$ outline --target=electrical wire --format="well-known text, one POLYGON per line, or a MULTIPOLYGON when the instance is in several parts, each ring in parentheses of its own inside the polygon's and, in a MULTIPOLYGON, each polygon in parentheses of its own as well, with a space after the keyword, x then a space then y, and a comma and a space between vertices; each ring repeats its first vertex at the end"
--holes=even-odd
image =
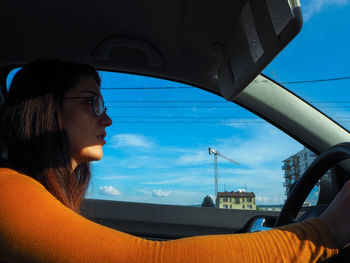
MULTIPOLYGON (((197 122, 192 121, 188 122, 190 121, 184 122, 186 121, 118 121, 114 119, 111 119, 115 122, 119 124, 121 123, 140 124, 186 124, 269 124, 268 122, 264 121, 250 121, 246 122, 242 121, 235 121, 231 122, 227 121, 225 122, 211 121, 195 121, 197 122)), ((350 121, 344 121, 340 123, 350 123, 350 121)))
POLYGON ((210 109, 215 108, 232 108, 239 107, 238 105, 228 106, 214 106, 210 107, 206 106, 196 106, 198 105, 191 106, 185 105, 187 106, 181 105, 176 105, 178 106, 172 105, 161 106, 147 105, 148 106, 130 105, 120 106, 112 105, 108 105, 107 108, 206 108, 210 109))
MULTIPOLYGON (((110 117, 115 120, 116 119, 235 119, 238 121, 117 121, 118 123, 137 124, 207 124, 211 123, 222 124, 255 124, 268 123, 265 121, 254 121, 259 117, 254 117, 214 116, 196 116, 198 117, 185 116, 115 116, 110 117), (243 119, 245 120, 238 120, 243 119)), ((155 104, 162 103, 185 103, 183 104, 192 103, 230 103, 230 106, 223 106, 219 105, 215 106, 191 105, 108 105, 109 108, 205 108, 209 109, 222 108, 232 108, 239 107, 231 102, 223 100, 148 100, 144 101, 138 100, 107 100, 106 103, 135 103, 139 104, 155 103, 155 104)), ((100 89, 111 90, 150 90, 189 89, 193 88, 197 89, 196 87, 188 86, 182 86, 180 87, 104 87, 100 89)), ((343 80, 350 80, 350 77, 346 76, 347 77, 331 78, 323 79, 305 80, 297 81, 281 82, 282 85, 291 84, 314 83, 319 82, 327 82, 343 80)), ((350 101, 343 100, 345 101, 311 101, 311 103, 321 108, 350 108, 350 105, 344 105, 340 106, 334 105, 319 105, 322 104, 343 104, 350 103, 350 101)), ((350 116, 341 116, 333 118, 337 120, 350 118, 350 116)), ((349 121, 340 121, 343 123, 348 123, 349 121)))
POLYGON ((223 118, 230 119, 261 119, 258 117, 232 117, 224 116, 226 117, 212 116, 192 116, 194 117, 188 116, 110 116, 110 118, 135 118, 146 119, 150 118, 150 119, 154 118, 165 119, 182 119, 180 118, 187 119, 225 119, 223 118))
POLYGON ((197 87, 189 86, 186 86, 182 87, 101 87, 102 90, 161 90, 178 89, 198 89, 197 87))
POLYGON ((118 123, 122 123, 141 124, 177 124, 175 123, 182 124, 266 124, 269 123, 264 121, 246 122, 226 122, 208 121, 189 122, 179 121, 163 121, 159 122, 153 121, 142 122, 130 121, 119 121, 121 122, 111 119, 114 121, 118 123))
MULTIPOLYGON (((160 90, 179 89, 190 89, 194 88, 197 89, 196 87, 188 86, 179 86, 177 87, 101 87, 101 89, 106 90, 160 90)), ((350 80, 350 76, 346 76, 342 77, 333 78, 319 79, 309 80, 293 81, 281 82, 279 83, 283 85, 290 84, 297 84, 310 83, 325 82, 329 82, 343 80, 350 80)))
MULTIPOLYGON (((110 116, 110 118, 115 118, 126 119, 130 118, 131 119, 239 119, 237 120, 243 119, 247 120, 252 119, 261 119, 258 117, 248 117, 220 116, 110 116)), ((342 119, 349 119, 350 117, 350 116, 346 116, 342 117, 330 117, 337 120, 342 119)))
MULTIPOLYGON (((170 100, 172 101, 166 100, 144 100, 146 101, 140 100, 107 100, 104 102, 109 103, 228 103, 232 103, 231 101, 221 100, 170 100)), ((350 103, 350 100, 346 101, 310 101, 310 103, 318 104, 329 103, 337 103, 341 104, 346 103, 350 103)))
POLYGON ((323 82, 327 82, 343 80, 350 80, 350 76, 345 76, 347 77, 330 78, 324 79, 308 80, 297 81, 283 82, 279 83, 283 85, 288 84, 293 84, 310 83, 323 82))
POLYGON ((215 100, 209 101, 191 100, 193 101, 187 100, 183 101, 179 100, 175 100, 169 101, 165 100, 149 101, 150 100, 145 101, 137 100, 138 101, 133 100, 129 101, 118 100, 114 100, 110 101, 111 100, 107 100, 104 102, 113 103, 233 103, 228 101, 222 100, 223 101, 215 100))
MULTIPOLYGON (((226 106, 210 106, 192 105, 193 106, 185 105, 161 105, 163 106, 157 105, 158 106, 152 105, 147 105, 143 106, 137 105, 125 105, 121 106, 113 105, 107 105, 107 108, 202 108, 211 109, 220 108, 218 109, 225 108, 231 108, 231 109, 235 108, 239 108, 239 106, 238 105, 226 106)), ((350 105, 346 105, 342 106, 319 106, 320 109, 329 108, 350 108, 350 105)))

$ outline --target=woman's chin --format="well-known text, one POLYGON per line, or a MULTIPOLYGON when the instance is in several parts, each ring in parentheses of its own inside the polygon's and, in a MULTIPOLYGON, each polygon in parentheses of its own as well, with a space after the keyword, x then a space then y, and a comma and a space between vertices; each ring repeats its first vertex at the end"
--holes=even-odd
POLYGON ((88 161, 97 161, 101 160, 103 156, 103 152, 99 153, 101 154, 96 154, 91 156, 88 158, 86 158, 90 160, 88 161))
POLYGON ((102 149, 100 150, 89 151, 83 152, 78 158, 74 158, 73 156, 73 159, 79 160, 79 163, 90 162, 94 161, 98 161, 102 159, 103 155, 103 153, 102 149))

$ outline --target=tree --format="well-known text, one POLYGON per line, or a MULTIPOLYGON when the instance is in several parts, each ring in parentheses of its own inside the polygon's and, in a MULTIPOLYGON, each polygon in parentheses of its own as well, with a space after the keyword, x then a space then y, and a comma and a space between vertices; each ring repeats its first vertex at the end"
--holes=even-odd
POLYGON ((203 200, 201 207, 215 207, 215 206, 211 197, 207 195, 203 200))

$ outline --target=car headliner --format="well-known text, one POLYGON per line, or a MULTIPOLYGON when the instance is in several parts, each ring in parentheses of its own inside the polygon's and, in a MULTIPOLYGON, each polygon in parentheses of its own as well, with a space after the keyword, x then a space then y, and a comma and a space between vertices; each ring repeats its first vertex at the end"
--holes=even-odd
POLYGON ((92 64, 100 69, 156 76, 188 83, 217 94, 222 93, 226 99, 231 99, 255 78, 258 74, 283 48, 299 31, 301 24, 287 24, 295 21, 287 1, 267 0, 267 7, 263 1, 229 0, 215 2, 207 0, 190 0, 186 1, 170 0, 138 0, 120 1, 110 0, 92 1, 67 0, 55 1, 18 1, 4 0, 0 6, 0 25, 2 35, 0 65, 21 64, 39 59, 48 58, 71 60, 92 64), (250 30, 242 28, 242 20, 253 19, 253 28, 259 39, 251 39, 253 46, 260 40, 263 50, 263 56, 253 63, 248 45, 250 30), (283 33, 275 33, 273 12, 280 13, 275 6, 290 10, 286 15, 287 22, 283 24, 283 33), (228 94, 224 93, 220 79, 221 73, 228 65, 227 60, 231 61, 229 67, 234 75, 229 83, 228 94), (249 10, 248 14, 242 15, 245 9, 249 10))

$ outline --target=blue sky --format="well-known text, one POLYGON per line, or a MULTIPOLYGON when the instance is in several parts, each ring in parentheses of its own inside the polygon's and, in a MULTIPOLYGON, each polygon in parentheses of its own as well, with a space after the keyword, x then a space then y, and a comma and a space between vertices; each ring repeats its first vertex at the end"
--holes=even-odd
MULTIPOLYGON (((104 149, 104 159, 93 164, 93 176, 87 197, 103 199, 169 204, 191 205, 200 204, 205 196, 214 194, 213 157, 207 153, 209 145, 241 164, 236 165, 219 158, 219 191, 245 189, 256 194, 258 204, 282 204, 284 197, 282 161, 304 147, 269 124, 264 123, 249 112, 236 106, 232 106, 219 97, 193 88, 167 90, 110 90, 106 88, 162 87, 181 86, 177 83, 118 74, 102 73, 102 92, 114 123, 112 127, 108 128, 107 144, 104 149), (158 101, 175 101, 162 103, 158 101), (206 103, 197 101, 211 101, 206 103)), ((349 66, 350 56, 349 41, 350 23, 348 17, 350 13, 350 1, 314 0, 302 2, 304 17, 304 23, 302 31, 290 45, 264 70, 265 74, 280 82, 332 78, 350 76, 349 66)), ((349 127, 350 115, 350 98, 348 88, 350 80, 321 82, 285 86, 307 100, 320 107, 322 111, 349 127)))

